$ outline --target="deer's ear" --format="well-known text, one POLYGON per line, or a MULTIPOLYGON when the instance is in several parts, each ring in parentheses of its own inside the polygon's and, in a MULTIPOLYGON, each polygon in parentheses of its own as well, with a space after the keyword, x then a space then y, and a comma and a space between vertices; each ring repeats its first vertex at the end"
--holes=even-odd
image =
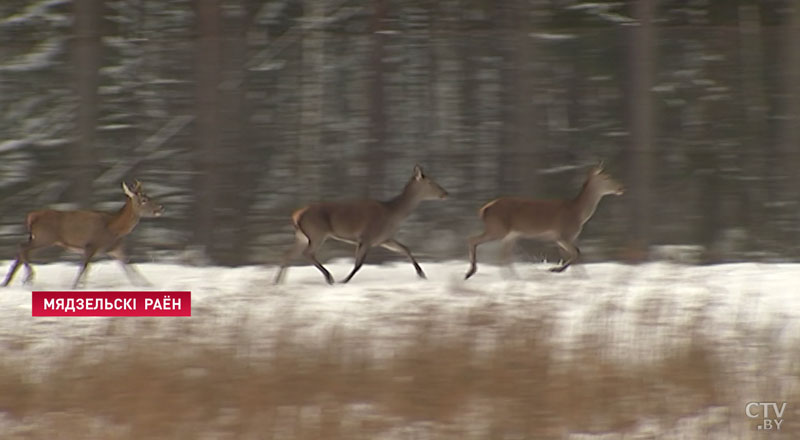
POLYGON ((123 192, 124 191, 127 197, 128 196, 130 198, 134 198, 135 196, 135 195, 128 187, 124 181, 122 183, 123 192))
POLYGON ((594 166, 592 172, 596 175, 602 173, 604 166, 604 162, 601 160, 594 166))
POLYGON ((422 167, 418 164, 416 164, 413 171, 414 177, 417 180, 421 180, 423 177, 423 172, 422 167))

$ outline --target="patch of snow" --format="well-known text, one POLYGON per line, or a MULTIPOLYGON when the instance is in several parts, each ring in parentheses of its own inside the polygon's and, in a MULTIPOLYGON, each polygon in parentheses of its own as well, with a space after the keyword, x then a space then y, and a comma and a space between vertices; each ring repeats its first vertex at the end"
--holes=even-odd
POLYGON ((704 246, 698 245, 658 245, 650 247, 651 255, 655 260, 668 261, 675 263, 692 264, 696 264, 700 263, 702 255, 706 250, 704 246))
POLYGON ((560 166, 556 166, 537 170, 538 173, 544 175, 557 174, 571 171, 584 169, 587 166, 583 165, 564 165, 560 166))
POLYGON ((572 10, 579 10, 602 11, 607 11, 613 8, 621 7, 622 3, 618 2, 614 3, 594 2, 584 2, 580 3, 577 3, 569 6, 565 9, 572 10))
POLYGON ((15 139, 13 140, 9 140, 0 142, 0 153, 5 153, 16 150, 23 149, 26 147, 30 146, 31 142, 25 139, 15 139))
POLYGON ((12 15, 7 17, 0 22, 0 27, 28 25, 37 23, 37 19, 48 19, 57 22, 64 20, 62 18, 50 13, 49 9, 55 8, 72 2, 69 0, 48 0, 44 1, 37 1, 29 4, 21 13, 12 15))
POLYGON ((573 40, 579 37, 574 34, 552 33, 529 33, 530 37, 542 40, 553 41, 564 41, 573 40))
POLYGON ((44 69, 48 68, 54 64, 56 59, 63 51, 63 41, 58 38, 51 38, 44 41, 33 50, 19 57, 12 59, 8 62, 0 65, 0 71, 11 72, 25 72, 44 69))
MULTIPOLYGON (((274 286, 275 266, 221 267, 192 267, 175 264, 139 264, 139 271, 155 285, 147 290, 188 290, 192 292, 192 318, 32 318, 30 290, 62 290, 69 287, 79 268, 71 263, 35 265, 37 277, 30 287, 20 285, 22 271, 9 288, 0 289, 0 343, 6 359, 18 358, 41 366, 57 350, 77 341, 113 345, 116 337, 107 329, 148 323, 155 336, 174 337, 188 326, 194 329, 186 339, 226 343, 243 332, 267 351, 278 328, 289 323, 311 343, 322 343, 332 327, 364 331, 378 356, 386 352, 427 317, 457 325, 471 312, 487 309, 500 318, 547 319, 553 323, 554 341, 564 348, 564 357, 588 335, 598 335, 610 343, 609 356, 620 359, 656 360, 699 335, 719 344, 739 344, 738 338, 759 332, 773 334, 775 347, 793 347, 800 343, 800 297, 796 283, 799 264, 736 263, 713 266, 691 266, 660 262, 635 266, 613 263, 575 265, 563 274, 551 274, 544 264, 517 264, 518 279, 506 279, 505 268, 480 264, 478 274, 465 282, 466 261, 422 263, 430 280, 418 279, 409 263, 365 265, 350 283, 328 286, 313 265, 291 267, 283 284, 274 286)), ((116 262, 102 260, 90 266, 86 288, 90 290, 141 290, 129 284, 116 262)), ((325 264, 339 281, 351 270, 352 261, 338 260, 325 264)), ((489 344, 496 337, 488 327, 484 335, 489 344)))

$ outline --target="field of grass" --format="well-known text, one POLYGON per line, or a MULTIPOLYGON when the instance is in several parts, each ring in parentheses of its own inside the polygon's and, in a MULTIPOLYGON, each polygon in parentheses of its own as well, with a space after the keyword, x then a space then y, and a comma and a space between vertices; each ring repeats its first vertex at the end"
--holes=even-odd
POLYGON ((503 318, 476 308, 456 316, 420 315, 403 337, 377 350, 370 342, 370 329, 331 328, 313 342, 296 334, 303 322, 284 323, 275 329, 273 349, 263 353, 245 331, 231 332, 227 341, 184 343, 184 328, 154 338, 152 331, 130 329, 148 327, 145 323, 109 327, 115 345, 104 347, 75 341, 35 371, 21 361, 0 361, 0 424, 4 439, 384 439, 697 438, 762 438, 753 421, 743 414, 747 400, 758 397, 790 402, 782 429, 785 439, 798 435, 800 423, 794 402, 800 402, 800 347, 789 353, 770 346, 770 335, 748 334, 748 342, 710 340, 699 331, 671 349, 644 359, 622 359, 614 353, 614 343, 603 331, 604 317, 598 315, 576 347, 563 347, 553 340, 548 310, 532 310, 528 318, 503 318), (794 376, 784 376, 787 366, 794 376))

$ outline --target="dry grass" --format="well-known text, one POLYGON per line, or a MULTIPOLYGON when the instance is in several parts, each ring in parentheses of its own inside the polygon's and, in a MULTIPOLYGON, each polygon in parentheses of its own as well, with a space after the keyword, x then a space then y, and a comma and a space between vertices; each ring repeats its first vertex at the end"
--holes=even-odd
MULTIPOLYGON (((621 360, 609 355, 611 342, 600 336, 586 336, 579 346, 567 351, 556 342, 544 311, 529 318, 488 317, 477 310, 458 318, 421 317, 410 333, 390 347, 372 347, 368 329, 330 329, 324 340, 307 341, 286 327, 275 331, 276 347, 268 353, 252 354, 254 343, 237 331, 235 339, 218 344, 157 341, 142 332, 128 336, 116 350, 77 344, 65 355, 54 360, 42 377, 33 381, 24 363, 0 363, 0 427, 4 439, 279 439, 470 438, 478 439, 563 438, 578 432, 585 438, 610 433, 659 437, 673 429, 683 430, 685 439, 721 432, 720 438, 755 436, 752 422, 745 418, 739 389, 746 376, 735 372, 759 367, 747 364, 734 368, 718 344, 699 335, 652 361, 621 360)), ((793 391, 773 398, 799 403, 795 375, 793 391)), ((766 338, 754 345, 759 352, 769 352, 766 338)), ((763 383, 773 386, 783 378, 762 377, 763 383)), ((783 430, 793 432, 789 414, 783 430)), ((798 360, 797 352, 784 355, 798 360)))

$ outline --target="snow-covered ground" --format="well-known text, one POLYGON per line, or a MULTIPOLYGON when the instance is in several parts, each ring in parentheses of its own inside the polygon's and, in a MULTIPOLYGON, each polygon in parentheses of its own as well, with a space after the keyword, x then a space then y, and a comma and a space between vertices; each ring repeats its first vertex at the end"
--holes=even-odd
MULTIPOLYGON (((508 327, 503 322, 547 321, 549 341, 566 362, 587 341, 600 341, 602 355, 625 364, 648 363, 652 365, 699 340, 722 361, 715 373, 731 375, 734 389, 724 391, 721 403, 672 421, 640 421, 630 432, 633 437, 614 435, 564 438, 652 438, 635 436, 658 432, 659 438, 693 438, 715 432, 715 438, 729 438, 733 433, 757 435, 743 412, 745 402, 761 399, 778 401, 796 396, 798 381, 795 364, 800 344, 800 293, 796 283, 800 265, 747 263, 710 266, 691 266, 660 262, 633 266, 615 263, 579 264, 560 274, 549 273, 547 264, 516 264, 516 278, 505 268, 482 264, 471 280, 464 281, 465 261, 422 263, 429 280, 419 280, 410 264, 402 261, 391 264, 365 266, 349 284, 328 285, 313 266, 291 267, 283 284, 274 286, 275 266, 256 266, 236 268, 182 266, 170 264, 142 264, 137 267, 153 284, 150 290, 190 290, 192 294, 192 318, 31 318, 31 290, 63 290, 69 286, 78 269, 71 263, 37 265, 37 278, 32 286, 21 286, 19 278, 8 288, 0 290, 0 347, 5 362, 23 362, 33 379, 47 371, 50 358, 67 354, 73 346, 100 348, 130 343, 131 338, 180 342, 188 349, 216 344, 267 353, 286 328, 306 343, 324 345, 333 330, 353 331, 376 357, 391 356, 393 347, 414 342, 422 323, 433 321, 436 333, 478 324, 479 342, 491 348, 508 327)), ((86 290, 134 290, 116 263, 104 260, 93 265, 88 274, 86 290)), ((342 279, 352 267, 351 260, 338 260, 326 264, 336 279, 342 279)), ((9 419, 3 429, 23 426, 9 419)), ((390 433, 380 438, 408 438, 390 433)), ((412 429, 399 420, 398 429, 412 429)), ((428 428, 412 432, 436 431, 428 428)))
MULTIPOLYGON (((657 356, 672 344, 684 344, 686 339, 701 335, 713 341, 767 333, 776 347, 796 347, 800 341, 800 289, 797 284, 800 265, 747 263, 710 266, 687 266, 664 263, 633 265, 610 263, 577 265, 560 274, 551 274, 545 264, 516 264, 516 279, 504 268, 482 264, 473 279, 463 281, 466 262, 458 261, 423 264, 429 280, 419 280, 408 262, 364 266, 349 284, 326 285, 320 273, 311 266, 291 267, 283 284, 274 286, 275 266, 255 266, 236 268, 194 267, 166 264, 142 264, 137 267, 152 283, 152 290, 190 290, 192 294, 192 318, 31 318, 31 290, 62 290, 69 287, 78 267, 71 263, 36 265, 37 275, 33 285, 22 286, 20 273, 9 288, 0 289, 0 347, 13 347, 12 353, 34 361, 71 342, 113 343, 108 327, 153 328, 154 336, 192 329, 185 337, 212 341, 235 337, 230 333, 246 331, 255 341, 263 334, 263 348, 269 349, 269 335, 282 325, 293 324, 313 342, 315 336, 334 327, 368 330, 376 350, 389 341, 400 339, 419 317, 435 316, 438 321, 456 320, 468 313, 483 311, 502 317, 545 316, 554 326, 557 339, 567 348, 586 333, 603 334, 619 358, 657 356)), ((89 267, 86 290, 135 290, 116 263, 103 260, 89 267)), ((326 265, 338 280, 351 270, 351 261, 337 260, 326 265)))

